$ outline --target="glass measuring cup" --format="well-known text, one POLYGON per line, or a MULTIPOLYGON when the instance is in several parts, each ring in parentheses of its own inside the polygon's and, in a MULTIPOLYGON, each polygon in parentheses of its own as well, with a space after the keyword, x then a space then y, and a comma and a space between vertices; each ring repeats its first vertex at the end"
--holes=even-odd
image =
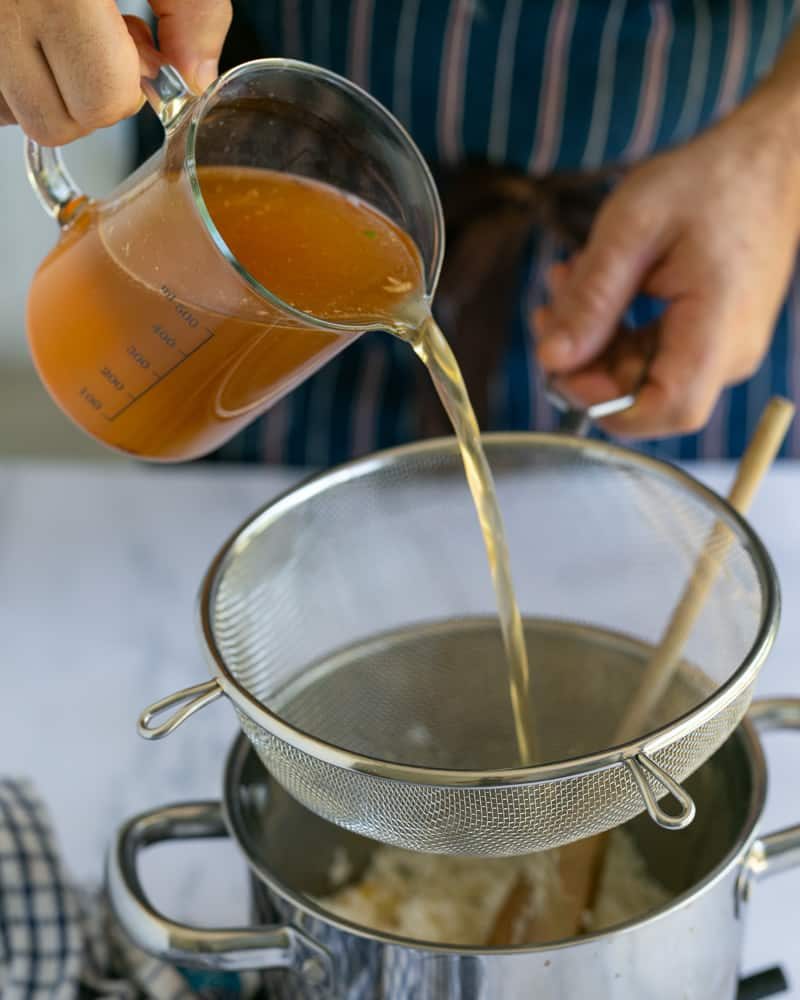
MULTIPOLYGON (((238 259, 218 228, 208 203, 204 172, 230 168, 276 172, 331 186, 366 204, 409 236, 419 254, 419 290, 426 303, 433 295, 443 255, 443 223, 438 193, 424 160, 405 130, 380 104, 353 83, 317 67, 281 58, 250 62, 224 74, 200 96, 193 95, 173 67, 164 66, 141 87, 165 128, 164 147, 102 202, 82 195, 69 175, 58 151, 26 141, 28 175, 43 205, 61 226, 61 240, 36 272, 28 298, 28 336, 37 371, 56 402, 82 428, 107 446, 148 459, 173 461, 197 458, 218 447, 366 330, 387 327, 387 317, 368 310, 313 313, 283 299, 238 259)), ((316 280, 313 248, 303 258, 310 287, 316 280)), ((363 261, 369 262, 370 242, 365 240, 363 261)))

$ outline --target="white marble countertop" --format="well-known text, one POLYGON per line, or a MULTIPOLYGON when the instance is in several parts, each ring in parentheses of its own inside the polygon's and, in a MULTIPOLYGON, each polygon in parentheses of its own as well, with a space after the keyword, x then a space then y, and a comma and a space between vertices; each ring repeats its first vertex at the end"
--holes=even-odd
MULTIPOLYGON (((0 697, 0 774, 30 776, 51 809, 67 863, 76 878, 88 884, 100 881, 105 848, 116 825, 135 812, 169 802, 220 796, 222 763, 237 729, 231 709, 222 702, 203 712, 202 723, 184 726, 164 744, 147 744, 134 731, 137 713, 151 700, 208 676, 194 629, 194 596, 207 564, 221 543, 243 519, 297 477, 297 473, 259 469, 236 470, 218 466, 178 468, 46 464, 6 463, 0 471, 0 624, 3 688, 0 697)), ((771 472, 750 516, 775 560, 783 591, 783 618, 778 642, 758 681, 757 694, 800 694, 800 465, 783 464, 771 472)), ((145 881, 156 902, 176 917, 211 926, 240 920, 246 911, 245 868, 229 843, 196 843, 153 849, 145 859, 145 881)), ((744 967, 749 972, 780 962, 795 985, 789 996, 800 998, 800 957, 795 920, 800 916, 800 869, 758 884, 750 912, 744 967)), ((800 820, 796 775, 800 766, 800 739, 777 735, 766 739, 771 791, 762 826, 763 832, 800 820)), ((731 468, 703 466, 691 470, 720 491, 727 489, 731 468)))

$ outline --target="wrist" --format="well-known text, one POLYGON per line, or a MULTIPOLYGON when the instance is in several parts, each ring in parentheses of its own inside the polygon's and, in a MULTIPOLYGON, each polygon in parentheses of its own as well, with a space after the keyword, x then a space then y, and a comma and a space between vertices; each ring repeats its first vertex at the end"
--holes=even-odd
POLYGON ((796 82, 777 77, 767 77, 746 100, 721 123, 722 127, 736 132, 746 158, 758 159, 766 157, 776 165, 778 178, 786 185, 786 194, 792 198, 800 216, 800 85, 796 82))
POLYGON ((800 149, 800 77, 790 75, 777 67, 760 82, 740 106, 740 110, 754 115, 763 116, 768 126, 773 129, 781 129, 785 132, 787 140, 792 138, 795 149, 800 149))
POLYGON ((792 130, 795 136, 800 136, 800 26, 789 35, 777 60, 770 71, 761 81, 744 104, 751 103, 771 117, 784 123, 792 130))

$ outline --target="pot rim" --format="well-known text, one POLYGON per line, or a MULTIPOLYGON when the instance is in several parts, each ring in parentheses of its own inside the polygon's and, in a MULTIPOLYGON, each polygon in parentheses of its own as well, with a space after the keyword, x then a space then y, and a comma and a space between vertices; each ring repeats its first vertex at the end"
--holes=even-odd
POLYGON ((663 480, 675 482, 696 498, 706 503, 749 551, 763 597, 760 621, 749 649, 731 675, 704 700, 674 720, 625 743, 560 762, 488 771, 440 769, 399 763, 360 754, 330 743, 290 724, 258 700, 234 676, 217 641, 212 611, 219 585, 229 565, 253 533, 260 532, 309 499, 330 488, 370 474, 374 469, 403 461, 411 455, 458 452, 455 438, 438 438, 388 449, 317 474, 290 488, 248 517, 225 541, 208 567, 198 597, 198 622, 204 649, 214 679, 239 713, 277 739, 323 762, 364 775, 416 784, 455 787, 499 787, 550 781, 616 766, 642 754, 650 756, 692 732, 719 715, 753 684, 776 638, 781 604, 776 573, 768 552, 753 528, 718 494, 675 465, 605 441, 536 432, 503 432, 481 435, 490 458, 495 449, 520 449, 533 443, 542 448, 594 453, 625 467, 645 469, 663 480))
MULTIPOLYGON (((225 765, 222 805, 225 820, 232 838, 244 855, 251 873, 271 891, 310 917, 349 934, 386 945, 400 946, 430 953, 467 956, 526 955, 591 945, 604 938, 633 932, 665 918, 689 905, 695 898, 710 890, 736 867, 747 853, 756 837, 756 827, 763 811, 767 787, 767 774, 765 756, 754 724, 745 718, 730 737, 740 740, 750 766, 751 788, 747 813, 736 839, 719 863, 701 880, 642 918, 631 920, 601 931, 539 945, 504 948, 470 947, 429 943, 366 928, 334 915, 309 897, 288 887, 272 872, 262 867, 251 848, 248 839, 239 835, 243 826, 234 789, 239 787, 239 777, 245 762, 254 751, 243 733, 237 736, 228 754, 225 765)), ((276 781, 265 768, 270 783, 276 781)))

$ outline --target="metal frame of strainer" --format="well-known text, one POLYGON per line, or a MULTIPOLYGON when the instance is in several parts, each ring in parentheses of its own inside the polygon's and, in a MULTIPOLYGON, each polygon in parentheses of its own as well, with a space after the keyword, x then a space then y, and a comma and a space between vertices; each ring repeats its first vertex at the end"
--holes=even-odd
POLYGON ((251 516, 224 543, 208 569, 199 594, 199 622, 213 676, 211 680, 180 690, 150 705, 139 717, 139 734, 148 739, 160 739, 173 731, 192 715, 225 693, 240 716, 268 739, 276 739, 313 758, 343 770, 394 782, 459 789, 509 788, 583 776, 623 764, 632 775, 648 813, 658 825, 671 829, 684 828, 694 817, 694 803, 682 787, 651 758, 718 717, 740 697, 749 704, 749 692, 776 636, 779 614, 778 583, 770 557, 757 535, 724 499, 680 469, 668 463, 606 442, 561 434, 527 433, 486 434, 486 442, 512 447, 533 438, 539 446, 554 446, 605 454, 616 453, 629 464, 633 455, 637 465, 654 469, 660 476, 678 479, 682 487, 720 511, 750 550, 764 598, 763 617, 752 647, 733 675, 702 703, 673 722, 639 738, 602 751, 556 763, 489 771, 449 770, 407 765, 366 756, 327 743, 286 723, 243 688, 230 673, 215 637, 210 615, 221 576, 250 535, 264 530, 287 510, 331 487, 374 469, 405 460, 411 454, 457 447, 453 439, 438 439, 387 450, 316 475, 279 496, 251 516), (670 791, 680 805, 678 813, 667 813, 656 800, 670 791), (164 722, 155 723, 156 717, 179 705, 164 722), (663 785, 663 792, 655 795, 651 782, 663 785))

